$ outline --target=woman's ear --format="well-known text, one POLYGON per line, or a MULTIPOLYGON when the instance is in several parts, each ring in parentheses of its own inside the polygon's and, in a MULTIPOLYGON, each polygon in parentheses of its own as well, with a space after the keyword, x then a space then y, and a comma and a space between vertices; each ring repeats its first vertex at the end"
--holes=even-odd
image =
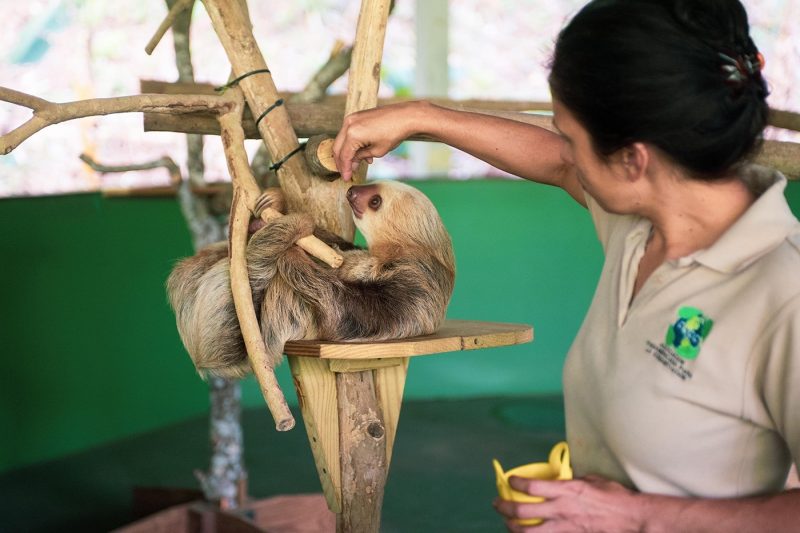
POLYGON ((620 154, 622 166, 626 176, 629 181, 636 181, 645 176, 647 172, 651 157, 649 147, 644 143, 636 142, 621 149, 620 154))

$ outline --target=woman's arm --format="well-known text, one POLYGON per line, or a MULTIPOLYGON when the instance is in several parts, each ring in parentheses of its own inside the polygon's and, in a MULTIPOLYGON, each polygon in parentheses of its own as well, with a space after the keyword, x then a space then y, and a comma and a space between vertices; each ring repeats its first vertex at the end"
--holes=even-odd
POLYGON ((508 119, 482 114, 448 109, 423 101, 391 105, 355 113, 345 117, 342 128, 334 143, 334 155, 343 179, 349 180, 353 169, 362 160, 370 161, 375 157, 381 157, 412 135, 425 135, 468 153, 502 170, 532 181, 561 187, 583 204, 583 195, 573 167, 564 163, 560 154, 564 141, 557 134, 536 126, 508 119))
POLYGON ((538 481, 512 477, 510 481, 513 489, 547 498, 543 503, 518 503, 502 500, 495 500, 496 510, 505 517, 509 531, 544 533, 575 531, 596 532, 638 532, 655 533, 679 531, 683 533, 702 532, 796 532, 800 526, 800 490, 791 490, 771 495, 736 499, 700 499, 653 495, 634 492, 615 482, 592 476, 571 481, 538 481), (540 526, 526 528, 515 523, 513 518, 545 518, 540 526))

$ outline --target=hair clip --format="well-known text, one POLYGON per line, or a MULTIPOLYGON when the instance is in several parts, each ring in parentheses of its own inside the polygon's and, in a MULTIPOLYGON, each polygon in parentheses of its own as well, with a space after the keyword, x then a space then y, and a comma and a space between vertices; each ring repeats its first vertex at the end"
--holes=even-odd
POLYGON ((764 55, 757 51, 755 54, 741 55, 736 58, 726 54, 719 52, 719 57, 726 63, 722 65, 722 70, 727 74, 726 81, 733 82, 738 84, 744 82, 747 77, 755 75, 758 72, 762 71, 765 65, 764 55))

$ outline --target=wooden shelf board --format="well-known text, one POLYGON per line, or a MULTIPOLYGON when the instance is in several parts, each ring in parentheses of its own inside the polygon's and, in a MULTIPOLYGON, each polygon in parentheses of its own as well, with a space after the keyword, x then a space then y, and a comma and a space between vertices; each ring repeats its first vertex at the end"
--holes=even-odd
POLYGON ((287 355, 313 357, 325 359, 376 359, 390 357, 408 357, 447 352, 481 349, 514 345, 530 342, 533 338, 533 326, 522 324, 500 323, 460 320, 447 320, 435 334, 410 338, 376 342, 340 342, 315 340, 293 341, 286 343, 284 351, 287 355))

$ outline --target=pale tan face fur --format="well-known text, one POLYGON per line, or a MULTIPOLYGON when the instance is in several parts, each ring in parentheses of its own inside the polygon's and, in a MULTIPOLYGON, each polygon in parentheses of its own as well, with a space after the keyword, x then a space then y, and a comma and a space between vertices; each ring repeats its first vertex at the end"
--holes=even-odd
MULTIPOLYGON (((449 241, 449 237, 432 203, 422 192, 407 184, 395 181, 387 181, 352 186, 348 192, 348 200, 353 210, 353 219, 356 226, 363 235, 371 252, 377 252, 380 247, 401 244, 406 248, 410 247, 410 241, 419 246, 428 249, 440 250, 442 242, 449 241)), ((445 264, 453 264, 451 250, 442 250, 441 261, 445 264)))

